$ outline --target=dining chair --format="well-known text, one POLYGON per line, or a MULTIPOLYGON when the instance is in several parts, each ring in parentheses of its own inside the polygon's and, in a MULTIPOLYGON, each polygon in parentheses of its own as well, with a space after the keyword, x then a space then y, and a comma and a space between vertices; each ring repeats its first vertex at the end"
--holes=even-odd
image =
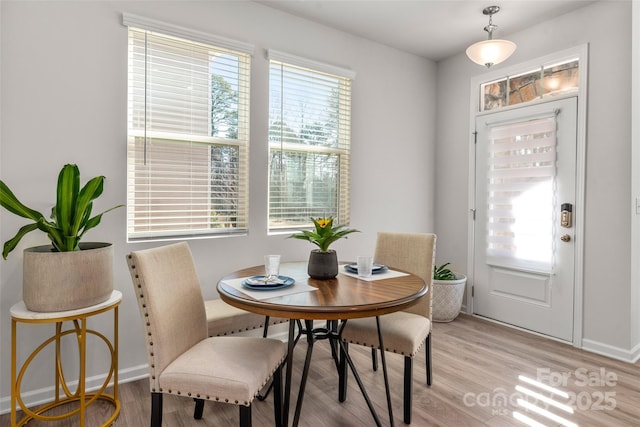
POLYGON ((264 316, 246 311, 232 306, 220 299, 210 299, 204 301, 207 325, 208 336, 212 337, 217 336, 225 336, 237 334, 256 329, 263 329, 263 337, 267 336, 269 326, 287 322, 287 319, 264 316))
POLYGON ((274 411, 275 425, 279 427, 282 423, 282 367, 286 354, 286 344, 276 339, 253 337, 208 337, 204 302, 199 281, 188 244, 183 242, 160 247, 132 252, 126 257, 137 298, 144 329, 148 360, 151 397, 151 427, 160 427, 162 423, 162 394, 170 394, 192 398, 196 401, 194 418, 201 419, 205 400, 239 405, 240 427, 251 427, 251 406, 254 399, 263 386, 273 377, 274 387, 274 411))
MULTIPOLYGON (((412 413, 412 390, 413 360, 424 343, 426 355, 426 384, 430 386, 432 381, 431 344, 432 314, 432 282, 436 235, 428 233, 401 233, 379 232, 377 235, 374 261, 387 266, 392 269, 402 270, 416 275, 422 278, 428 286, 428 291, 416 304, 402 311, 380 316, 381 329, 385 350, 404 356, 404 387, 403 408, 404 422, 410 425, 412 413)), ((341 336, 347 347, 349 343, 372 347, 373 369, 377 370, 377 349, 379 345, 377 324, 375 318, 366 318, 362 319, 351 319, 344 326, 341 336)), ((341 392, 340 400, 346 399, 346 386, 341 392)))
MULTIPOLYGON (((222 336, 226 336, 243 333, 252 330, 262 328, 262 335, 264 339, 268 336, 268 329, 270 325, 274 325, 290 321, 287 319, 260 315, 243 310, 230 305, 220 299, 204 300, 208 335, 209 337, 222 336)), ((265 400, 274 385, 271 381, 266 388, 256 396, 260 400, 265 400)))

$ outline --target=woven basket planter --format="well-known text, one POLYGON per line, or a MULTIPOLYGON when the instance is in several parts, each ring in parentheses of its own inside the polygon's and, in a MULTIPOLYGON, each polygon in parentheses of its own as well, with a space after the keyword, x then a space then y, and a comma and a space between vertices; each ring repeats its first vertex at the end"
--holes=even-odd
POLYGON ((456 274, 456 280, 433 280, 433 294, 432 319, 436 322, 449 322, 455 319, 460 312, 466 284, 466 276, 462 274, 456 274))

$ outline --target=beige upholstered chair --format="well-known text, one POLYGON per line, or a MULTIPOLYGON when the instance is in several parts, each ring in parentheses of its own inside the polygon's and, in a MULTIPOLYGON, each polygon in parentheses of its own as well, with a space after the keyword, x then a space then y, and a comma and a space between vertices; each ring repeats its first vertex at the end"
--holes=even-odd
POLYGON ((196 402, 194 418, 201 419, 205 400, 211 400, 239 405, 240 426, 251 426, 251 404, 262 387, 273 377, 274 387, 274 411, 276 427, 282 424, 281 384, 282 376, 282 366, 286 353, 286 345, 278 340, 254 337, 208 337, 204 303, 198 278, 188 245, 184 242, 156 248, 132 252, 127 259, 143 322, 150 374, 150 386, 152 398, 151 413, 151 427, 160 427, 162 422, 162 395, 166 393, 193 398, 196 402))
MULTIPOLYGON (((431 323, 432 283, 436 236, 428 233, 397 233, 379 232, 377 238, 374 260, 393 269, 403 270, 420 276, 429 287, 428 293, 415 305, 403 311, 380 316, 380 322, 385 350, 404 355, 404 422, 409 424, 411 420, 413 359, 424 343, 426 354, 426 383, 431 386, 431 323)), ((342 337, 345 342, 372 347, 372 355, 374 359, 374 369, 376 369, 376 349, 378 345, 378 333, 375 318, 349 320, 343 330, 342 337)))
POLYGON ((289 319, 277 318, 271 318, 246 311, 232 306, 219 299, 204 300, 207 324, 208 336, 212 337, 217 336, 224 336, 236 334, 255 329, 263 329, 265 337, 268 326, 285 322, 289 319))

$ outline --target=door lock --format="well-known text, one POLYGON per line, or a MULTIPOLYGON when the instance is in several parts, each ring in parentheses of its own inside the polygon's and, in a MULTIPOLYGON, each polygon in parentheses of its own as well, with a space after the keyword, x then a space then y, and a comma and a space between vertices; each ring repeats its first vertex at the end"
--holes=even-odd
POLYGON ((563 234, 560 238, 561 241, 565 242, 569 242, 571 240, 571 236, 568 234, 563 234))
POLYGON ((572 204, 566 203, 565 203, 561 205, 561 216, 560 221, 561 219, 560 225, 565 228, 571 228, 572 226, 572 204))

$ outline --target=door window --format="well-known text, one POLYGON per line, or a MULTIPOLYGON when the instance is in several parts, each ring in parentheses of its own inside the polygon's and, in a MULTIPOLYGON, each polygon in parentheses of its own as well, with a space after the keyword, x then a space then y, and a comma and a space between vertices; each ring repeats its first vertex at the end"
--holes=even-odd
POLYGON ((555 197, 556 141, 556 121, 555 116, 500 125, 491 126, 488 133, 487 158, 487 260, 488 264, 512 267, 527 267, 539 270, 551 270, 553 262, 553 229, 555 197))

